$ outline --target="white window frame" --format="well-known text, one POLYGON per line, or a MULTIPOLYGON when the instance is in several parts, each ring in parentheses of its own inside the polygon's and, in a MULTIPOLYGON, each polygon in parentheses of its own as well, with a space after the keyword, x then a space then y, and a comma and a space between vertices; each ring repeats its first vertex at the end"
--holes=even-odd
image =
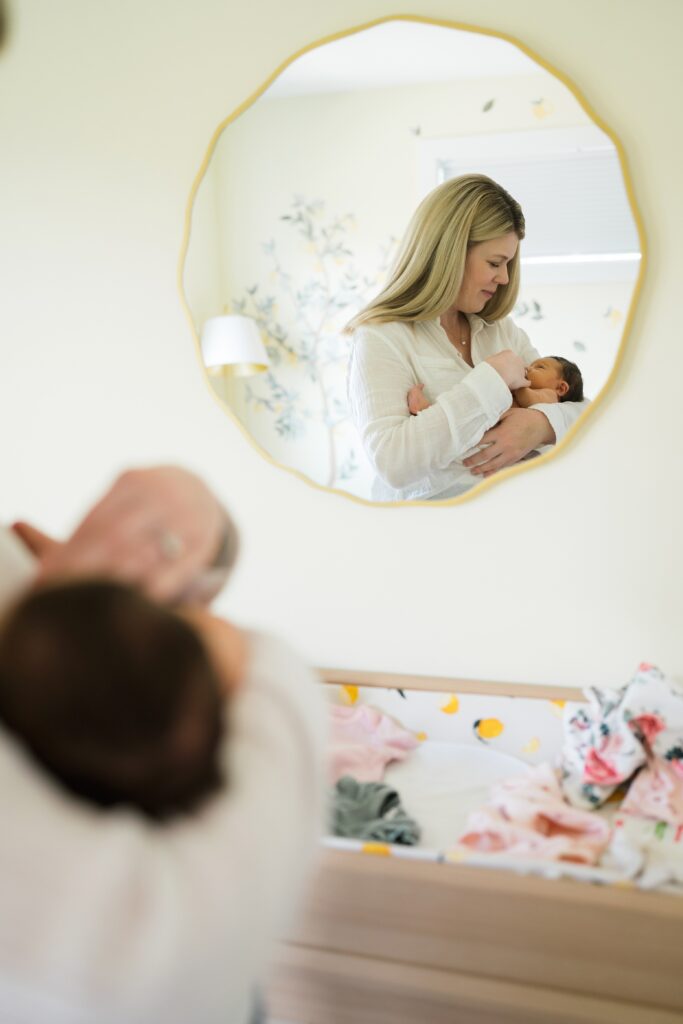
MULTIPOLYGON (((578 159, 583 153, 616 152, 611 139, 595 125, 583 125, 564 128, 540 129, 515 132, 483 133, 474 135, 418 140, 418 179, 421 198, 446 179, 457 174, 484 172, 490 163, 522 164, 538 159, 546 160, 578 159)), ((572 283, 576 281, 636 280, 641 253, 634 247, 630 252, 612 252, 570 253, 545 256, 522 257, 525 283, 572 283)))

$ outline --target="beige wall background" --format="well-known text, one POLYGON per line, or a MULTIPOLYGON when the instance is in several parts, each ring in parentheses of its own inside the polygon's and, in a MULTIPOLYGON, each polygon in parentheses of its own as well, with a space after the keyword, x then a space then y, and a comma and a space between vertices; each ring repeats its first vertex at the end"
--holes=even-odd
POLYGON ((220 608, 241 622, 286 634, 314 663, 494 679, 565 683, 620 682, 645 658, 682 677, 680 524, 683 493, 679 402, 683 347, 676 315, 680 289, 682 208, 680 118, 683 10, 677 0, 577 0, 571 5, 543 0, 412 0, 411 5, 379 0, 322 5, 310 0, 256 0, 240 6, 221 0, 155 0, 92 4, 89 0, 23 0, 13 5, 13 36, 0 61, 2 350, 0 409, 3 465, 0 518, 27 517, 52 530, 68 530, 89 500, 125 465, 179 460, 203 473, 233 511, 243 533, 243 558, 220 608), (455 508, 373 508, 315 489, 261 459, 211 396, 200 370, 175 285, 187 195, 215 126, 295 50, 327 34, 401 11, 493 28, 519 38, 575 82, 625 146, 650 245, 649 271, 618 379, 582 434, 550 464, 532 469, 455 508))

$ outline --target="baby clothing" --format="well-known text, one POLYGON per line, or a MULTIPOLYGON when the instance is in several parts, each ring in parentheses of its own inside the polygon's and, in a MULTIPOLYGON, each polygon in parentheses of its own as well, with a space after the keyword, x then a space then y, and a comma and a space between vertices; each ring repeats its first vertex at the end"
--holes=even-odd
POLYGON ((636 775, 620 808, 621 813, 653 820, 683 827, 683 762, 679 760, 668 761, 661 758, 653 758, 636 775))
POLYGON ((588 706, 567 705, 564 723, 564 739, 561 758, 562 786, 566 798, 576 807, 590 808, 602 805, 622 782, 626 781, 640 768, 656 757, 666 761, 674 772, 683 777, 683 691, 670 681, 654 666, 642 664, 633 679, 619 690, 593 687, 587 689, 588 706))
POLYGON ((600 863, 606 868, 619 870, 625 877, 637 879, 639 887, 650 889, 668 885, 683 886, 683 824, 673 825, 640 817, 621 815, 614 822, 613 835, 608 848, 600 863))
POLYGON ((332 833, 337 836, 408 845, 414 845, 419 841, 421 832, 419 825, 406 813, 395 790, 381 783, 361 783, 348 775, 338 780, 332 794, 331 819, 332 833))
POLYGON ((361 782, 381 781, 386 765, 392 761, 402 760, 420 744, 414 734, 405 729, 388 716, 364 703, 351 707, 334 705, 330 707, 331 726, 329 768, 331 785, 346 774, 361 782))
POLYGON ((493 787, 490 803, 472 814, 468 820, 466 833, 459 839, 459 844, 480 852, 504 852, 524 857, 575 862, 585 864, 596 864, 610 837, 610 826, 597 815, 572 808, 563 799, 558 779, 550 764, 545 762, 533 768, 525 775, 508 779, 493 787))

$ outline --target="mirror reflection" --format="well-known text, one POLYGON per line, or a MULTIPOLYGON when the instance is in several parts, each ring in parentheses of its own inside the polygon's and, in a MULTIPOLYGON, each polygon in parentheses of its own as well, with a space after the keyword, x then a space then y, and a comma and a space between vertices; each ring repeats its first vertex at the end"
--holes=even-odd
POLYGON ((562 435, 585 407, 557 392, 557 364, 535 367, 536 357, 577 365, 588 400, 598 396, 613 367, 639 274, 639 240, 614 143, 587 115, 570 89, 507 41, 474 32, 396 19, 310 50, 288 66, 253 104, 225 125, 195 194, 182 284, 214 389, 263 452, 316 483, 371 500, 440 499, 459 495, 481 480, 482 466, 462 465, 482 450, 482 436, 512 405, 512 388, 533 387, 537 370, 551 412, 532 417, 552 426, 536 435, 528 458, 562 435), (393 388, 389 404, 367 401, 353 364, 360 336, 343 330, 391 284, 403 236, 419 204, 436 189, 449 190, 474 175, 489 177, 522 208, 523 221, 503 221, 486 242, 469 240, 461 263, 480 245, 481 261, 499 264, 474 301, 461 276, 455 295, 433 287, 416 318, 431 335, 418 360, 386 338, 387 325, 365 324, 360 333, 384 332, 384 361, 394 358, 388 375, 371 384, 371 396, 393 388), (405 472, 405 450, 436 431, 443 447, 429 450, 418 468, 405 472), (408 409, 408 391, 421 383, 424 406, 408 409), (399 470, 380 456, 393 446, 404 460, 399 470), (467 412, 461 400, 474 391, 480 408, 467 412), (518 362, 500 363, 501 349, 512 349, 518 362), (518 271, 521 285, 515 296, 509 282, 518 271), (475 384, 483 377, 489 378, 480 395, 475 384))

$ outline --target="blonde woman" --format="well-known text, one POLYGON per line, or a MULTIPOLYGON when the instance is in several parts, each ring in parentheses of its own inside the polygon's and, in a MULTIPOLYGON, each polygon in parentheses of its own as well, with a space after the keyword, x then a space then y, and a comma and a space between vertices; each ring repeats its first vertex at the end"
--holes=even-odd
POLYGON ((405 234, 390 280, 382 292, 347 325, 354 335, 348 382, 351 414, 376 473, 372 495, 375 500, 442 499, 458 496, 479 480, 523 459, 534 450, 559 440, 585 407, 583 402, 540 404, 530 409, 512 408, 512 391, 528 385, 524 368, 539 357, 526 335, 508 316, 516 301, 519 284, 519 242, 524 238, 525 224, 521 207, 502 187, 483 175, 464 175, 440 185, 420 204, 405 234), (432 405, 418 416, 410 416, 406 394, 417 383, 424 384, 425 395, 432 405))

